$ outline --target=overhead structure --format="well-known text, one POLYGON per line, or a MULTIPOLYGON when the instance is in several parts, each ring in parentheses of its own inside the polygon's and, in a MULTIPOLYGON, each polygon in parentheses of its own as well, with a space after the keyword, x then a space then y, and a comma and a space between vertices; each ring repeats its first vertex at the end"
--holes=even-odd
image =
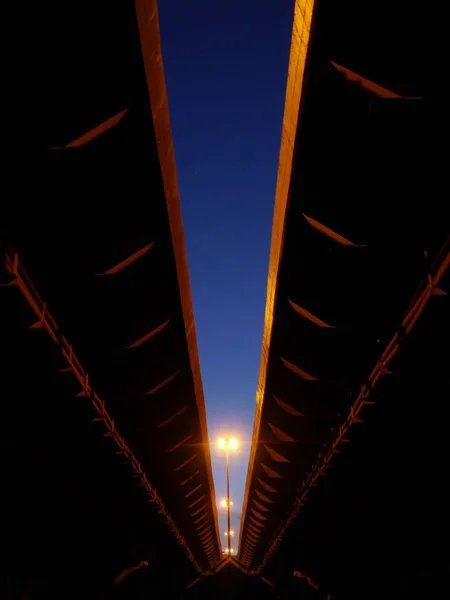
POLYGON ((272 582, 260 577, 251 577, 238 561, 232 558, 227 558, 216 566, 211 576, 196 579, 187 587, 185 596, 186 600, 193 599, 211 598, 212 591, 216 600, 226 600, 230 597, 240 599, 248 598, 273 599, 275 595, 272 582))
POLYGON ((0 463, 4 520, 1 532, 0 596, 27 598, 101 598, 123 583, 125 597, 230 598, 267 597, 348 600, 443 596, 448 585, 439 570, 446 509, 446 422, 442 408, 448 396, 449 227, 438 176, 428 66, 434 62, 421 35, 433 30, 432 11, 414 12, 405 0, 383 5, 352 0, 296 0, 272 237, 264 333, 255 422, 237 558, 221 554, 195 330, 160 47, 156 0, 111 3, 82 0, 67 18, 62 3, 40 27, 50 53, 40 64, 40 85, 47 103, 40 142, 46 162, 35 154, 14 180, 14 194, 3 202, 0 223, 0 322, 2 421, 0 463))
POLYGON ((447 363, 449 268, 449 222, 439 192, 435 189, 431 111, 423 47, 415 41, 427 15, 413 14, 407 2, 391 3, 387 14, 378 3, 369 10, 366 2, 296 1, 275 204, 264 329, 253 438, 241 525, 238 559, 253 576, 271 579, 280 595, 296 586, 311 597, 352 598, 406 597, 419 591, 428 598, 437 579, 437 554, 432 531, 443 515, 435 507, 434 481, 444 466, 433 405, 438 398, 448 397, 447 363))
POLYGON ((1 229, 0 341, 2 349, 2 469, 4 513, 10 515, 1 536, 9 558, 3 565, 9 585, 25 580, 51 594, 62 581, 73 581, 73 595, 101 589, 122 571, 145 559, 148 563, 142 591, 147 598, 156 581, 175 594, 197 575, 204 575, 222 558, 195 328, 160 45, 156 0, 138 0, 127 3, 80 3, 67 20, 56 12, 44 35, 54 52, 41 71, 49 112, 40 142, 48 160, 18 182, 25 190, 21 200, 9 200, 2 206, 1 229))

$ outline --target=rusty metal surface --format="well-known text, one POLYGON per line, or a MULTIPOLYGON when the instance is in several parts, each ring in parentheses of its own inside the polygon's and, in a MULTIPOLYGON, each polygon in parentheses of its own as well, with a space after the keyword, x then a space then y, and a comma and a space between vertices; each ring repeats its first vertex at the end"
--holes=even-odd
MULTIPOLYGON (((325 486, 336 491, 337 484, 330 464, 338 462, 340 477, 345 470, 339 452, 362 468, 356 457, 372 418, 378 424, 381 439, 391 417, 398 424, 402 408, 396 403, 390 416, 379 404, 380 394, 389 400, 404 387, 410 388, 403 360, 419 361, 422 341, 432 335, 426 324, 441 320, 448 292, 448 223, 436 193, 432 133, 431 104, 426 102, 428 80, 417 66, 413 32, 420 28, 418 16, 407 13, 416 29, 400 26, 408 4, 400 1, 386 22, 380 9, 371 11, 350 0, 338 5, 324 0, 316 3, 304 77, 295 82, 293 103, 293 69, 300 57, 298 28, 294 24, 276 193, 260 373, 256 397, 255 422, 241 527, 239 559, 250 573, 275 578, 295 561, 290 555, 299 554, 306 563, 308 550, 315 551, 311 566, 319 569, 326 563, 330 575, 325 588, 352 589, 352 577, 344 584, 328 560, 328 548, 314 548, 315 535, 341 543, 334 535, 332 517, 322 529, 320 510, 334 509, 334 497, 319 495, 325 486), (360 439, 357 444, 347 444, 351 425, 351 437, 360 439), (364 411, 364 423, 360 412, 374 401, 378 405, 364 411), (377 421, 378 410, 384 415, 384 424, 377 421), (303 530, 310 546, 304 546, 303 530)), ((358 479, 345 478, 347 489, 342 491, 343 502, 358 493, 358 479)), ((434 375, 429 364, 418 379, 421 390, 434 375)), ((372 468, 377 453, 387 449, 374 447, 366 450, 372 468)), ((407 432, 399 431, 398 440, 389 440, 395 454, 407 432)), ((366 516, 355 508, 361 527, 367 526, 366 516)), ((356 538, 358 526, 356 519, 347 526, 356 538)), ((370 540, 362 540, 360 547, 371 553, 370 540)), ((383 476, 376 472, 376 487, 383 488, 383 476)), ((440 372, 434 389, 445 389, 440 372)), ((342 540, 342 555, 354 555, 342 540)), ((354 597, 365 596, 360 586, 354 597)))
MULTIPOLYGON (((277 282, 283 245, 286 214, 288 206, 294 148, 298 125, 299 114, 301 109, 302 95, 310 34, 313 20, 314 0, 296 0, 295 5, 284 114, 281 139, 278 176, 277 180, 268 277, 261 360, 257 390, 252 446, 250 452, 248 473, 243 505, 243 515, 245 515, 248 503, 249 488, 251 481, 260 427, 262 406, 265 392, 267 372, 277 292, 277 282)), ((240 539, 241 541, 245 521, 243 518, 241 525, 240 539)))
POLYGON ((4 253, 5 267, 12 280, 6 286, 17 288, 29 305, 37 320, 29 329, 42 329, 48 334, 53 342, 58 345, 62 356, 68 366, 61 371, 69 373, 75 377, 81 389, 77 396, 85 398, 91 403, 98 416, 95 420, 103 423, 105 430, 104 436, 112 438, 117 446, 117 451, 132 468, 134 475, 148 495, 149 502, 156 504, 158 508, 158 512, 164 516, 169 529, 176 538, 199 573, 204 574, 203 570, 195 558, 185 539, 177 527, 172 517, 166 508, 162 499, 152 485, 138 460, 132 450, 117 429, 113 418, 109 413, 104 401, 100 397, 90 383, 88 374, 83 367, 76 355, 70 342, 65 338, 57 324, 47 309, 46 304, 35 289, 19 260, 18 254, 6 251, 4 253))
MULTIPOLYGON (((48 154, 34 180, 23 180, 24 196, 42 194, 42 203, 8 203, 2 214, 0 241, 2 248, 14 248, 36 288, 61 331, 76 351, 82 373, 90 375, 82 384, 95 392, 109 409, 102 416, 113 440, 122 445, 139 482, 152 493, 170 526, 199 572, 204 573, 221 558, 207 428, 193 312, 160 44, 157 3, 151 0, 111 4, 103 0, 93 3, 82 0, 67 19, 64 5, 53 14, 53 24, 41 33, 58 52, 51 54, 40 74, 49 109, 45 128, 37 142, 48 154), (198 531, 199 517, 209 531, 198 531)), ((52 383, 51 359, 45 351, 35 357, 52 383)), ((54 386, 49 382, 48 394, 53 400, 54 386)), ((128 517, 120 513, 121 524, 124 528, 128 517)), ((175 551, 173 561, 179 566, 180 558, 175 551)), ((161 544, 171 547, 163 535, 161 544)), ((101 452, 93 441, 94 452, 101 452)), ((191 563, 185 555, 181 562, 191 563)))
POLYGON ((212 506, 213 510, 218 548, 221 547, 213 478, 211 464, 205 406, 198 351, 187 257, 176 171, 176 167, 163 65, 160 43, 159 25, 156 0, 135 0, 135 4, 150 100, 163 181, 180 288, 180 294, 196 398, 202 432, 212 506))
MULTIPOLYGON (((433 272, 420 285, 412 300, 411 304, 398 328, 382 353, 374 368, 361 388, 345 419, 339 428, 336 436, 331 442, 327 451, 322 453, 298 489, 291 512, 286 519, 281 521, 277 532, 258 567, 249 573, 253 575, 260 574, 280 544, 288 529, 306 501, 311 488, 319 485, 321 477, 326 476, 332 465, 334 456, 338 454, 342 445, 350 441, 347 436, 351 428, 355 425, 363 423, 362 414, 364 407, 375 404, 371 398, 372 391, 382 377, 392 375, 390 367, 392 361, 409 335, 432 297, 441 294, 440 284, 450 267, 450 260, 449 241, 447 241, 439 254, 438 260, 433 272)), ((248 567, 251 563, 251 556, 244 562, 248 567)), ((248 547, 248 543, 243 542, 243 548, 248 547)))

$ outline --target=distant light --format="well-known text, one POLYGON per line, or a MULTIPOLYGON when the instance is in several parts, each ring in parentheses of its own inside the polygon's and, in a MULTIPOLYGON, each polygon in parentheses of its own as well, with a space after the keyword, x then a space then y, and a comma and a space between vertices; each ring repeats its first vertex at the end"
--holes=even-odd
MULTIPOLYGON (((233 536, 234 535, 234 531, 232 530, 230 530, 230 536, 233 536)), ((226 530, 225 535, 226 536, 228 536, 228 532, 226 530)))
MULTIPOLYGON (((225 554, 228 554, 229 550, 227 547, 224 551, 225 554)), ((234 550, 232 547, 231 549, 231 554, 235 553, 234 552, 234 550)))
MULTIPOLYGON (((226 499, 225 499, 220 502, 220 505, 225 508, 228 506, 228 503, 226 499)), ((232 500, 231 502, 230 500, 230 506, 234 505, 233 504, 232 500)))
POLYGON ((217 440, 217 444, 218 448, 222 449, 226 448, 227 449, 236 449, 238 446, 238 441, 236 438, 232 437, 230 438, 220 438, 217 440))

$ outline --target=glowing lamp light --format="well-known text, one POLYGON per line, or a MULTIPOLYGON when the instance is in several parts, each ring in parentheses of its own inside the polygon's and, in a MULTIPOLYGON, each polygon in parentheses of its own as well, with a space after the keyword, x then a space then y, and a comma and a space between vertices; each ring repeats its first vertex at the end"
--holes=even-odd
POLYGON ((228 445, 230 449, 236 449, 238 446, 238 440, 235 438, 230 438, 229 441, 228 445))
POLYGON ((236 438, 230 437, 232 438, 222 438, 218 439, 217 444, 218 448, 223 449, 236 449, 238 446, 238 441, 236 438))
MULTIPOLYGON (((232 530, 230 530, 230 536, 233 536, 234 535, 234 531, 232 530)), ((225 532, 225 536, 228 536, 228 532, 225 532)))
MULTIPOLYGON (((225 500, 222 500, 220 504, 223 508, 227 508, 228 504, 227 500, 223 499, 225 500)), ((233 504, 232 500, 231 502, 230 500, 230 506, 234 505, 233 504)))

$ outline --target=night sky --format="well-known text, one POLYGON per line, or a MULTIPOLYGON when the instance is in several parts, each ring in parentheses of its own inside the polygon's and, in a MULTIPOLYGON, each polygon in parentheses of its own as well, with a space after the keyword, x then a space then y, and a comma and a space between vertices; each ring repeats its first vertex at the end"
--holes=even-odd
MULTIPOLYGON (((231 497, 233 502, 232 527, 236 533, 232 546, 236 551, 252 431, 263 327, 272 220, 294 4, 294 0, 159 0, 159 10, 164 64, 189 265, 210 440, 213 444, 221 433, 235 435, 241 442, 239 451, 231 457, 231 497)), ((226 496, 225 459, 212 444, 211 450, 217 501, 226 496)), ((219 518, 223 545, 226 522, 222 509, 219 518)))

